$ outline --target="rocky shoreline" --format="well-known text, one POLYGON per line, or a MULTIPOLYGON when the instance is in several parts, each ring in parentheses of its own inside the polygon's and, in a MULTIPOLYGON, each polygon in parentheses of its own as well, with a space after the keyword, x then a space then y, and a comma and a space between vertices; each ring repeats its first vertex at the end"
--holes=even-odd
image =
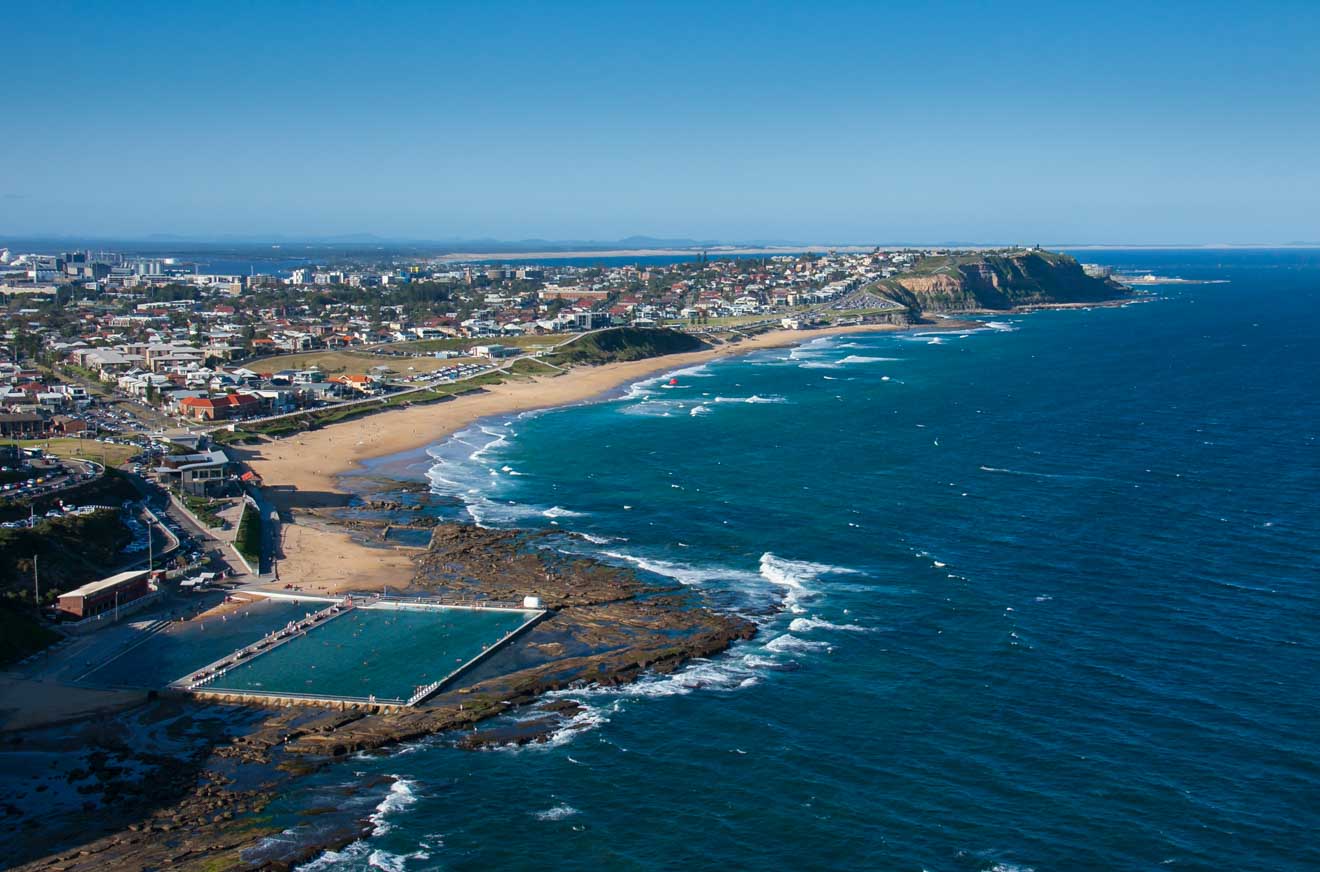
MULTIPOLYGON (((9 830, 9 857, 32 870, 89 870, 153 868, 288 868, 371 833, 368 817, 335 818, 331 809, 304 809, 302 815, 324 815, 334 822, 291 840, 267 810, 271 803, 294 788, 300 779, 355 754, 433 736, 467 750, 543 741, 562 729, 571 729, 581 706, 570 698, 543 699, 548 692, 625 684, 649 673, 670 673, 692 659, 716 655, 757 632, 752 621, 710 609, 687 589, 643 581, 634 572, 543 547, 546 534, 488 529, 433 521, 431 546, 420 554, 409 592, 457 594, 468 598, 509 599, 535 592, 551 613, 511 645, 497 653, 461 686, 409 711, 365 709, 332 712, 308 706, 273 710, 207 705, 184 699, 150 699, 97 736, 81 736, 87 747, 114 746, 131 762, 118 771, 102 766, 97 784, 69 821, 24 819, 9 830), (145 752, 122 739, 135 731, 128 721, 159 721, 174 717, 183 729, 227 717, 228 729, 196 740, 190 750, 145 761, 145 752), (519 708, 531 715, 514 726, 481 724, 519 708)), ((9 736, 2 752, 68 737, 9 736)), ((364 504, 392 512, 397 505, 377 499, 364 504)))

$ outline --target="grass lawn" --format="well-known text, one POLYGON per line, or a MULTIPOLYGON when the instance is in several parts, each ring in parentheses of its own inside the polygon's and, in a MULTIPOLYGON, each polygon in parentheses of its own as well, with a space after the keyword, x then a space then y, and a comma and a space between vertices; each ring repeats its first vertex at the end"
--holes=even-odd
POLYGON ((285 418, 245 425, 233 439, 240 440, 243 433, 258 433, 277 438, 283 437, 306 429, 308 425, 325 425, 395 407, 433 402, 483 386, 501 383, 510 376, 497 372, 491 372, 457 382, 440 384, 428 389, 398 393, 382 398, 377 402, 333 406, 310 410, 285 418))
POLYGON ((453 365, 475 362, 470 358, 441 359, 432 357, 407 358, 384 355, 375 355, 363 352, 331 351, 315 351, 281 356, 257 361, 246 366, 258 372, 275 372, 286 369, 301 370, 315 366, 329 376, 348 374, 359 375, 368 373, 374 366, 386 366, 390 371, 385 375, 394 377, 439 370, 453 365))
POLYGON ((81 439, 64 437, 38 440, 8 440, 3 444, 11 444, 15 441, 24 448, 40 448, 51 454, 65 458, 76 458, 103 462, 112 467, 123 464, 128 458, 142 450, 135 446, 101 443, 91 439, 81 439))
POLYGON ((561 369, 548 365, 540 361, 524 358, 514 362, 508 371, 514 376, 540 376, 544 375, 557 376, 565 374, 561 369))
POLYGON ((579 334, 547 334, 524 336, 469 338, 452 338, 394 343, 381 347, 402 351, 423 353, 444 350, 462 350, 477 345, 496 344, 530 350, 549 347, 570 339, 579 334))
POLYGON ((216 513, 230 506, 231 501, 199 497, 186 494, 178 494, 190 511, 211 528, 225 528, 226 522, 216 513))

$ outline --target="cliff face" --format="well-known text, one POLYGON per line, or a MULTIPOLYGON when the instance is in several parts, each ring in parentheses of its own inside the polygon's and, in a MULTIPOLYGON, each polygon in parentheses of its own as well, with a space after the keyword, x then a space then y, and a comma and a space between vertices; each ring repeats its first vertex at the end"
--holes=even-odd
POLYGON ((1128 291, 1114 281, 1087 276, 1079 263, 1069 255, 1041 251, 1024 251, 1008 254, 992 254, 929 258, 919 264, 913 273, 895 278, 891 289, 896 300, 913 308, 929 312, 946 312, 982 309, 1003 310, 1017 306, 1059 303, 1094 302, 1116 299, 1125 295, 1128 291))

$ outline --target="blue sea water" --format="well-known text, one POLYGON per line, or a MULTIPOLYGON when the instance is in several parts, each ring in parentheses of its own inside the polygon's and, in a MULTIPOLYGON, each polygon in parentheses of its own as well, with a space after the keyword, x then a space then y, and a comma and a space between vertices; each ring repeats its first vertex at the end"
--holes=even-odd
POLYGON ((1223 283, 1161 285, 1139 305, 995 317, 968 333, 852 334, 726 360, 633 386, 617 399, 479 425, 434 448, 433 486, 464 501, 457 513, 488 525, 557 528, 591 537, 561 544, 688 584, 713 606, 753 616, 761 632, 725 655, 622 689, 566 694, 589 708, 547 746, 465 753, 439 738, 321 775, 312 790, 380 773, 400 777, 375 807, 376 835, 315 861, 315 868, 471 869, 865 868, 907 870, 1320 869, 1320 693, 1320 442, 1320 252, 1085 252, 1121 268, 1223 283))

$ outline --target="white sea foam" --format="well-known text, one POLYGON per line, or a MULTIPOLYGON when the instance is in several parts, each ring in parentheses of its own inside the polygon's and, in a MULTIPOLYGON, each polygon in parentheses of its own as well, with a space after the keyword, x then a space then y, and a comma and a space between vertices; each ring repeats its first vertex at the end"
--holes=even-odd
POLYGON ((476 460, 482 458, 489 452, 508 444, 508 437, 513 434, 511 430, 488 427, 480 428, 481 433, 490 438, 469 455, 469 459, 476 460))
MULTIPOLYGON (((404 870, 407 859, 426 859, 430 856, 422 850, 409 855, 398 855, 372 849, 365 839, 359 839, 339 851, 325 851, 313 860, 298 867, 301 872, 313 872, 343 868, 351 864, 359 867, 365 861, 368 867, 389 870, 404 870)), ((391 826, 387 818, 402 812, 417 802, 413 789, 417 782, 395 776, 395 780, 387 793, 368 818, 372 825, 371 838, 389 833, 391 826)))
POLYGON ((995 321, 989 321, 984 323, 986 327, 999 332, 1014 332, 1019 328, 1011 322, 995 321))
POLYGON ((518 523, 540 516, 544 513, 537 507, 511 502, 493 500, 474 489, 460 495, 464 501, 464 509, 478 526, 489 528, 496 525, 518 523))
POLYGON ((321 872, 321 870, 332 870, 348 868, 362 863, 371 850, 364 841, 360 840, 352 843, 340 851, 327 850, 312 860, 297 867, 297 872, 321 872))
MULTIPOLYGON (((590 686, 555 692, 548 696, 574 699, 585 707, 576 717, 552 736, 549 746, 569 741, 585 729, 608 721, 603 711, 617 712, 628 699, 667 697, 702 692, 740 692, 759 685, 766 673, 793 667, 793 656, 830 650, 830 644, 774 629, 774 615, 758 619, 763 631, 758 639, 736 646, 743 651, 741 656, 728 655, 692 660, 673 674, 646 674, 636 681, 620 687, 590 686), (611 700, 608 710, 583 701, 594 699, 611 700)), ((607 555, 688 584, 727 579, 762 585, 772 577, 776 586, 789 588, 788 602, 804 592, 805 582, 827 574, 855 573, 855 570, 825 564, 787 560, 768 553, 763 555, 762 572, 756 574, 722 568, 705 569, 615 552, 603 552, 607 555)), ((807 617, 794 619, 788 627, 792 631, 871 632, 870 628, 807 617)), ((547 745, 528 745, 509 749, 519 753, 547 745)))
POLYGON ((672 411, 683 408, 683 403, 678 400, 647 398, 633 403, 621 406, 619 410, 622 414, 649 417, 663 417, 669 415, 672 411))
POLYGON ((714 402, 719 403, 771 404, 779 404, 788 402, 785 397, 773 395, 764 397, 757 395, 753 395, 748 397, 730 397, 718 396, 714 398, 714 402))
POLYGON ((560 747, 572 740, 577 734, 594 729, 609 722, 605 708, 584 705, 576 714, 548 736, 547 740, 534 746, 523 746, 549 749, 560 747))
MULTIPOLYGON (((690 694, 697 691, 710 691, 731 692, 750 685, 746 683, 749 678, 755 678, 760 670, 753 668, 743 660, 727 657, 721 657, 714 660, 699 659, 691 661, 678 671, 670 675, 648 674, 629 684, 618 687, 604 687, 594 686, 572 691, 573 698, 601 696, 621 698, 656 698, 690 694)), ((766 665, 779 666, 778 661, 767 660, 766 665)))
POLYGON ((586 513, 574 511, 557 506, 554 506, 541 512, 542 515, 549 518, 572 517, 583 517, 586 513))
POLYGON ((651 558, 647 558, 616 551, 604 551, 602 555, 625 561, 643 570, 675 580, 685 585, 693 586, 720 579, 727 579, 745 584, 759 582, 760 576, 755 573, 722 567, 699 567, 651 558))
POLYGON ((799 618, 794 619, 789 626, 789 632, 808 632, 815 629, 854 632, 869 632, 870 628, 854 624, 836 624, 823 619, 813 618, 799 618))
POLYGON ((655 382, 654 379, 631 384, 621 398, 627 400, 633 400, 640 399, 651 396, 649 388, 653 386, 655 382))
MULTIPOLYGON (((554 691, 546 694, 545 699, 570 699, 581 706, 574 716, 564 721, 542 741, 521 744, 510 743, 494 747, 488 750, 515 754, 536 753, 564 746, 581 733, 589 731, 609 722, 608 712, 618 711, 617 700, 611 705, 590 705, 583 700, 594 688, 577 688, 570 690, 554 691)), ((535 719, 543 716, 533 712, 530 719, 535 719)))
POLYGON ((981 465, 980 470, 987 472, 1045 479, 1080 479, 1109 480, 1102 477, 1079 474, 1064 474, 1048 473, 1017 469, 992 467, 981 465))
POLYGON ((799 364, 799 368, 806 369, 839 369, 842 365, 837 362, 827 362, 808 360, 799 364))
POLYGON ((390 825, 387 820, 390 815, 403 811, 416 803, 417 798, 412 789, 417 782, 395 776, 396 780, 392 783, 388 792, 368 819, 373 825, 372 836, 379 836, 389 831, 390 825))
POLYGON ((519 521, 535 515, 538 510, 502 503, 496 499, 505 476, 521 476, 519 472, 506 464, 493 463, 487 455, 494 453, 507 444, 515 432, 509 426, 489 425, 460 431, 448 440, 428 450, 428 454, 436 461, 426 473, 433 492, 450 495, 461 500, 468 515, 480 526, 519 521))
POLYGON ((671 378, 686 377, 710 377, 713 375, 709 371, 709 363, 703 363, 691 367, 681 368, 660 377, 666 381, 671 378))
POLYGON ((536 819, 543 821, 558 821, 579 814, 579 810, 564 803, 561 803, 548 809, 533 813, 536 819))
POLYGON ((875 356, 849 355, 838 361, 843 364, 860 364, 882 362, 895 362, 901 360, 900 358, 875 356))
POLYGON ((420 850, 407 854, 397 854, 377 849, 372 851, 367 858, 367 867, 384 870, 384 872, 406 872, 408 860, 425 860, 430 858, 429 852, 420 850))
POLYGON ((827 643, 819 641, 806 640, 788 633, 774 638, 765 644, 765 649, 776 653, 791 652, 801 652, 822 650, 828 647, 827 643))
POLYGON ((853 574, 856 570, 805 561, 795 561, 779 557, 770 552, 765 552, 760 559, 760 575, 768 581, 786 589, 785 604, 790 611, 800 614, 805 610, 798 604, 802 598, 811 594, 808 585, 817 580, 821 576, 827 574, 853 574))
POLYGON ((636 400, 655 396, 654 391, 658 389, 670 389, 674 387, 691 387, 687 385, 674 386, 669 384, 671 380, 682 378, 700 378, 711 377, 712 373, 708 371, 709 364, 701 364, 690 367, 682 368, 659 375, 645 378, 629 385, 621 399, 625 400, 636 400))
POLYGON ((701 404, 703 405, 698 405, 689 411, 690 416, 697 416, 710 414, 712 410, 707 405, 701 404))

